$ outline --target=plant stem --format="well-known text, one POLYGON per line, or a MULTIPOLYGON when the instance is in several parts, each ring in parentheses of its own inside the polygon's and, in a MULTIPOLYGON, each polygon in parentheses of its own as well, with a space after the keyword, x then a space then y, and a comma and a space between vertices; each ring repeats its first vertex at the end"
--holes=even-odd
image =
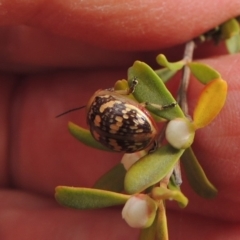
MULTIPOLYGON (((181 82, 179 88, 177 100, 185 115, 188 116, 188 110, 187 97, 187 93, 190 77, 190 70, 186 63, 183 69, 181 82)), ((195 45, 193 41, 191 41, 186 44, 184 54, 183 60, 187 63, 192 61, 193 53, 195 45)))
MULTIPOLYGON (((195 45, 194 41, 189 41, 191 42, 186 43, 183 60, 186 62, 182 72, 182 77, 180 85, 178 92, 177 100, 186 117, 190 118, 188 112, 187 96, 187 92, 189 84, 190 78, 190 69, 187 65, 187 63, 191 62, 193 57, 193 53, 194 51, 195 45)), ((179 161, 178 161, 175 166, 173 171, 174 171, 175 178, 176 180, 176 184, 180 186, 182 182, 181 171, 180 165, 179 161)))
POLYGON ((142 229, 140 233, 140 235, 139 240, 156 240, 156 232, 158 231, 157 227, 158 217, 158 212, 157 212, 153 223, 150 227, 142 229))
POLYGON ((158 217, 157 228, 157 234, 156 239, 159 240, 168 240, 168 230, 167 223, 166 212, 165 205, 163 200, 162 199, 159 203, 158 217))

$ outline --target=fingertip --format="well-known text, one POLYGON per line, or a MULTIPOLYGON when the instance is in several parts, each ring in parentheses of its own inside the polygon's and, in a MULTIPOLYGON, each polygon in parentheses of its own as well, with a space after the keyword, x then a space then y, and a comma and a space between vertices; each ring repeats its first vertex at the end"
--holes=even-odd
POLYGON ((228 19, 239 14, 240 4, 238 0, 231 1, 223 0, 216 5, 216 2, 204 0, 205 1, 186 1, 184 0, 178 1, 177 6, 175 0, 161 1, 156 0, 148 2, 134 0, 118 3, 114 3, 110 0, 92 1, 78 1, 74 0, 68 1, 50 1, 42 3, 42 1, 31 1, 31 5, 28 1, 15 2, 8 0, 1 5, 2 13, 0 17, 0 21, 2 25, 17 24, 24 24, 47 30, 56 34, 86 42, 106 48, 126 50, 147 50, 159 48, 164 48, 185 42, 214 27, 228 19))

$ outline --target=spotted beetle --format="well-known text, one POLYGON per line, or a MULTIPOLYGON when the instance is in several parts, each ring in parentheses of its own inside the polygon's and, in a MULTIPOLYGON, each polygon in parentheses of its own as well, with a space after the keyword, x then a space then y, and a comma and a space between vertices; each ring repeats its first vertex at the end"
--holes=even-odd
POLYGON ((112 150, 130 153, 142 150, 154 143, 158 132, 157 127, 155 122, 145 107, 117 92, 106 90, 100 90, 95 93, 90 100, 87 106, 87 122, 90 128, 91 133, 94 138, 105 146, 112 150))
MULTIPOLYGON (((145 149, 152 149, 157 145, 158 128, 156 123, 145 107, 149 103, 138 103, 125 96, 133 93, 138 82, 135 77, 132 82, 132 86, 127 90, 119 90, 119 91, 112 89, 98 90, 90 99, 86 107, 87 116, 87 120, 92 136, 100 143, 113 151, 131 153, 145 149)), ((171 107, 177 105, 174 103, 163 106, 152 105, 161 109, 171 107)), ((61 116, 69 112, 83 108, 82 107, 70 110, 59 115, 57 117, 61 116)))

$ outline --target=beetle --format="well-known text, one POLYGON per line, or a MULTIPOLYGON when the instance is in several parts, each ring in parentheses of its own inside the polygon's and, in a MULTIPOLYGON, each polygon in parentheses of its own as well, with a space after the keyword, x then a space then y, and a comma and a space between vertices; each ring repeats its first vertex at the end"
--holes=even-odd
MULTIPOLYGON (((153 118, 145 107, 149 103, 139 103, 125 96, 133 93, 138 83, 137 78, 133 78, 132 85, 128 90, 114 90, 113 88, 96 91, 90 99, 86 107, 87 119, 87 124, 89 125, 90 131, 94 139, 113 151, 131 153, 146 149, 153 149, 157 146, 158 130, 157 125, 153 118)), ((153 104, 154 107, 158 107, 161 109, 175 106, 175 103, 163 106, 157 106, 153 104)), ((81 108, 72 109, 57 116, 58 117, 67 113, 73 111, 83 108, 82 106, 81 108)))

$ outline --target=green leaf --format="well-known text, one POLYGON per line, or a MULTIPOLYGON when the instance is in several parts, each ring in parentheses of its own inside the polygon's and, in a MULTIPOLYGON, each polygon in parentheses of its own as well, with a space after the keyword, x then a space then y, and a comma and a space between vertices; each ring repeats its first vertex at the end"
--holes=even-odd
POLYGON ((240 34, 237 34, 226 40, 226 46, 228 50, 229 53, 232 54, 240 52, 240 34))
POLYGON ((140 192, 153 185, 161 180, 171 171, 178 160, 182 154, 184 150, 178 150, 174 148, 169 145, 167 145, 158 149, 153 153, 147 155, 143 157, 130 167, 125 177, 125 181, 124 184, 126 193, 132 194, 140 192))
POLYGON ((188 200, 181 191, 177 190, 172 190, 162 187, 155 187, 152 191, 152 195, 153 199, 158 200, 172 200, 172 199, 178 202, 180 207, 183 208, 187 206, 188 202, 188 200))
MULTIPOLYGON (((181 186, 177 184, 175 178, 174 174, 172 174, 170 180, 168 184, 168 188, 173 191, 177 191, 182 193, 180 187, 181 186)), ((186 202, 184 204, 185 199, 183 202, 178 202, 178 204, 180 208, 184 208, 188 203, 188 200, 183 194, 184 198, 186 198, 186 202)))
POLYGON ((115 85, 114 86, 114 90, 119 91, 117 90, 121 90, 128 89, 129 88, 128 83, 128 81, 124 79, 116 81, 115 85))
POLYGON ((186 149, 181 158, 181 162, 184 168, 187 177, 190 184, 192 188, 196 193, 202 197, 207 198, 212 198, 216 196, 217 194, 217 190, 213 184, 209 181, 198 161, 192 149, 188 148, 189 149, 186 149))
POLYGON ((122 192, 124 188, 124 178, 126 173, 126 169, 124 167, 122 163, 119 163, 102 176, 94 185, 93 188, 101 189, 111 191, 118 192, 122 192))
POLYGON ((171 70, 167 68, 161 68, 163 69, 155 70, 155 72, 160 78, 165 83, 173 77, 177 72, 178 71, 171 70))
POLYGON ((159 54, 156 59, 158 64, 171 70, 176 71, 182 69, 183 67, 186 63, 186 62, 181 60, 181 61, 170 63, 172 62, 169 62, 165 56, 166 55, 160 54, 159 54))
POLYGON ((68 123, 68 128, 71 134, 77 139, 84 144, 91 147, 101 150, 107 151, 111 151, 111 150, 107 148, 93 138, 89 130, 82 128, 79 126, 71 122, 68 123))
POLYGON ((222 39, 228 39, 237 34, 239 34, 240 30, 239 24, 237 20, 234 18, 231 19, 224 23, 220 26, 221 31, 221 35, 222 39))
POLYGON ((211 67, 207 65, 202 63, 192 62, 190 63, 188 63, 189 69, 190 67, 191 72, 196 78, 198 80, 203 84, 206 84, 218 78, 222 78, 221 77, 220 73, 216 71, 216 70, 211 67))
POLYGON ((129 198, 130 196, 128 195, 102 190, 97 189, 81 188, 62 186, 58 186, 55 190, 55 197, 58 202, 62 205, 73 208, 82 209, 92 209, 101 208, 119 205, 125 204, 125 203, 129 198))
MULTIPOLYGON (((136 76, 138 83, 133 94, 139 103, 145 102, 152 103, 159 105, 168 105, 176 102, 176 101, 168 90, 163 82, 153 70, 146 64, 137 60, 132 67, 128 71, 128 77, 129 85, 132 85, 132 81, 136 76)), ((183 113, 178 105, 174 107, 162 110, 159 110, 151 106, 147 106, 147 109, 152 112, 158 116, 169 120, 173 119, 177 117, 184 117, 183 113)))

